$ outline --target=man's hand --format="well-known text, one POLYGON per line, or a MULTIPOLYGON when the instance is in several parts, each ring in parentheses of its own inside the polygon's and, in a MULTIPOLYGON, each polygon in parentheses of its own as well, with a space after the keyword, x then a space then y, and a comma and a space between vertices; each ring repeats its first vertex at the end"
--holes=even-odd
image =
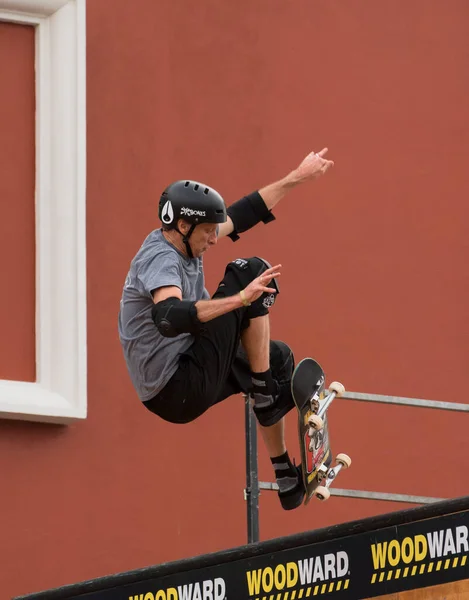
POLYGON ((244 296, 247 302, 251 303, 258 299, 263 293, 275 293, 277 289, 268 287, 269 284, 273 278, 280 276, 281 263, 266 270, 258 277, 249 283, 249 284, 244 290, 244 296))
POLYGON ((310 181, 324 174, 334 165, 333 161, 323 158, 328 151, 328 148, 323 148, 320 152, 310 152, 297 167, 282 179, 260 189, 259 193, 263 199, 268 209, 272 210, 279 201, 292 189, 304 182, 310 181))
MULTIPOLYGON (((283 178, 259 189, 258 192, 265 204, 265 205, 270 212, 276 205, 287 193, 298 185, 315 179, 324 174, 334 165, 334 161, 324 158, 329 149, 327 147, 317 152, 312 152, 308 154, 298 166, 297 168, 291 171, 283 178)), ((229 235, 233 232, 234 228, 231 218, 228 216, 227 221, 219 225, 218 238, 229 235)))
POLYGON ((255 279, 243 290, 243 294, 240 293, 230 296, 208 300, 200 300, 195 305, 199 321, 203 323, 207 322, 231 311, 242 307, 245 302, 252 303, 261 296, 264 292, 271 293, 275 293, 277 289, 268 287, 268 285, 273 278, 279 276, 281 265, 277 265, 268 269, 255 279))
POLYGON ((312 152, 306 156, 297 168, 293 171, 291 173, 289 177, 294 183, 299 183, 316 178, 326 173, 334 164, 334 162, 323 157, 328 153, 328 148, 324 148, 318 152, 312 152))

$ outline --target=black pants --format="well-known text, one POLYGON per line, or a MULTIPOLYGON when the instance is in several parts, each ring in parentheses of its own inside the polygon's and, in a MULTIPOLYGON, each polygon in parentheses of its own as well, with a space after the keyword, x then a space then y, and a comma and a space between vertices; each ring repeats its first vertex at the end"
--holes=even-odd
MULTIPOLYGON (((186 423, 194 420, 212 406, 235 394, 248 392, 251 385, 251 372, 247 357, 240 344, 240 331, 237 323, 243 318, 235 314, 239 311, 234 311, 209 322, 210 327, 206 331, 180 359, 179 367, 164 389, 155 397, 143 403, 147 408, 165 420, 175 423, 186 423)), ((270 341, 270 367, 274 378, 278 383, 283 394, 283 401, 293 407, 290 389, 291 376, 294 366, 293 353, 285 343, 278 341, 270 341)))
MULTIPOLYGON (((195 339, 194 344, 181 356, 178 369, 162 391, 143 405, 165 420, 175 423, 186 423, 192 421, 204 413, 208 408, 233 395, 242 392, 247 393, 251 386, 251 372, 247 357, 240 344, 241 332, 250 325, 251 321, 268 314, 272 302, 264 302, 262 297, 249 307, 243 307, 225 314, 204 324, 204 329, 195 339)), ((276 409, 280 417, 294 406, 290 388, 290 383, 294 365, 293 352, 284 342, 270 341, 270 366, 273 377, 279 385, 279 402, 282 408, 280 412, 276 409)), ((216 298, 235 294, 270 265, 261 259, 255 258, 229 263, 223 279, 213 297, 216 298)))

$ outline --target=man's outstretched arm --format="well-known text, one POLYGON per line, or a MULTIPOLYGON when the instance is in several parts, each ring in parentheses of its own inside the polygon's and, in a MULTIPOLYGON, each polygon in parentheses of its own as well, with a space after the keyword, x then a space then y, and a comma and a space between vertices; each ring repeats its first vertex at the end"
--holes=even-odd
POLYGON ((218 238, 229 235, 235 240, 239 237, 238 234, 249 229, 259 221, 268 222, 275 219, 270 212, 279 201, 292 189, 300 184, 314 179, 325 174, 335 163, 325 158, 328 149, 324 148, 318 153, 312 152, 308 154, 298 166, 283 178, 260 189, 249 196, 235 203, 228 208, 228 218, 226 223, 220 224, 218 238))
POLYGON ((186 301, 182 299, 182 293, 180 288, 176 286, 167 286, 154 290, 152 294, 154 304, 152 308, 151 315, 154 322, 161 334, 166 337, 174 337, 182 333, 188 333, 197 334, 202 324, 241 307, 249 305, 256 300, 264 293, 276 293, 275 288, 269 287, 271 279, 280 276, 281 264, 267 269, 261 274, 250 282, 246 287, 235 295, 214 299, 195 301, 186 301))

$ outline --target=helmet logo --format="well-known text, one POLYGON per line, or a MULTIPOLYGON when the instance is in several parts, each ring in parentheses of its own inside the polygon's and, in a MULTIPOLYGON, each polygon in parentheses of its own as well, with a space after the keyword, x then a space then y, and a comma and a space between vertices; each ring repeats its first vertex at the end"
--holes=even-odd
POLYGON ((181 215, 190 216, 196 216, 203 217, 207 216, 205 211, 190 209, 192 208, 182 207, 180 213, 181 211, 181 215))
POLYGON ((168 200, 164 205, 162 211, 162 219, 163 223, 168 224, 169 224, 173 221, 174 215, 173 208, 172 206, 171 201, 168 200))

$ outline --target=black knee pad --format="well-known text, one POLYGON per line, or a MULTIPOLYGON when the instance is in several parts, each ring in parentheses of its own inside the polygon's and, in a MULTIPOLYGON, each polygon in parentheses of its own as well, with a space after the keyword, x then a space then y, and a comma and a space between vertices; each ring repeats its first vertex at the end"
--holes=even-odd
POLYGON ((276 383, 276 391, 274 401, 271 406, 260 409, 256 409, 255 405, 253 409, 259 422, 263 426, 270 426, 276 423, 288 413, 295 406, 291 390, 291 381, 293 372, 295 365, 293 352, 288 345, 281 341, 273 340, 270 343, 270 367, 273 379, 276 383))
MULTIPOLYGON (((243 289, 257 277, 271 267, 269 263, 263 259, 258 257, 246 258, 239 258, 229 263, 226 268, 224 277, 218 287, 214 297, 223 296, 235 295, 243 289)), ((269 286, 275 289, 275 293, 264 293, 254 302, 247 309, 247 317, 254 318, 268 314, 269 310, 274 303, 279 290, 278 284, 275 278, 270 282, 269 286)))

